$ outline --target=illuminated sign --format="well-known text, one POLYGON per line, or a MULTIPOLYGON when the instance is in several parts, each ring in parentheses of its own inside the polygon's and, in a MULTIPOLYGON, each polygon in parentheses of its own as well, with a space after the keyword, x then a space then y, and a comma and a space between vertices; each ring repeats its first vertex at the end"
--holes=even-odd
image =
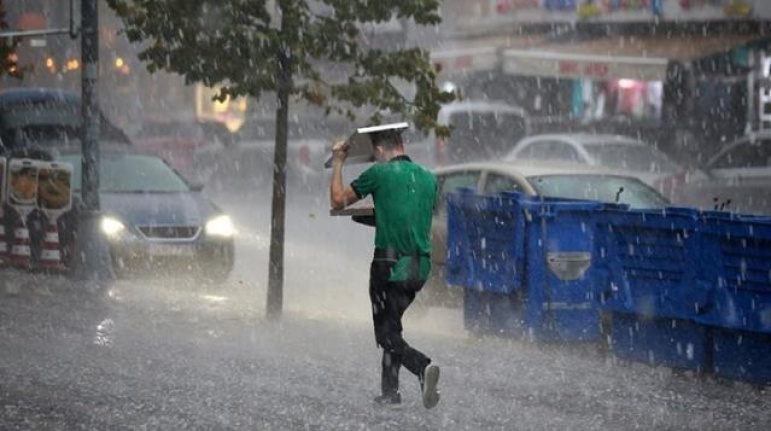
POLYGON ((489 0, 488 14, 487 19, 521 21, 530 23, 568 21, 575 19, 591 19, 597 22, 641 22, 657 20, 678 21, 722 20, 753 16, 759 18, 768 18, 771 13, 771 7, 765 2, 746 0, 489 0))

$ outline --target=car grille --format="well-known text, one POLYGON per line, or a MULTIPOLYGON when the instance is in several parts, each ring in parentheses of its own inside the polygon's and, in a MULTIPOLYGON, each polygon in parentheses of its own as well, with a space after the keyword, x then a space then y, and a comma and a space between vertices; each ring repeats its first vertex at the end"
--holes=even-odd
POLYGON ((200 226, 137 226, 138 230, 148 239, 192 239, 196 237, 200 230, 200 226))

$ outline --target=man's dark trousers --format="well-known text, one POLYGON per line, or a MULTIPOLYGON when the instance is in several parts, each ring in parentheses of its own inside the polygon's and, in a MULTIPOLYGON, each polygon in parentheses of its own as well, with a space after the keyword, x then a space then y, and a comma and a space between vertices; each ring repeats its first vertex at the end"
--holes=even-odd
POLYGON ((399 387, 399 370, 402 365, 421 379, 424 369, 432 362, 429 358, 419 351, 411 347, 402 337, 402 316, 424 284, 425 280, 414 280, 394 282, 389 282, 391 271, 396 262, 394 259, 386 259, 380 258, 376 255, 372 262, 370 270, 370 293, 376 342, 383 349, 381 386, 383 395, 397 394, 399 387))

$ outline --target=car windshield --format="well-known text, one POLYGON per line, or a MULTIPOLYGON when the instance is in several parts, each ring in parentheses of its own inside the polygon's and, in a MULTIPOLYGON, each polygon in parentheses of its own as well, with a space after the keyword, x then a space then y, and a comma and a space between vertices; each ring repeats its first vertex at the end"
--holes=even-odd
MULTIPOLYGON (((172 169, 161 159, 151 155, 120 153, 108 153, 101 156, 100 165, 100 191, 118 193, 173 193, 190 191, 189 185, 172 169)), ((75 191, 80 188, 81 180, 81 156, 77 154, 69 154, 60 156, 60 160, 73 164, 73 169, 72 179, 75 191)))
POLYGON ((577 175, 563 174, 559 175, 542 175, 528 177, 528 180, 540 196, 574 199, 585 199, 626 204, 633 208, 658 208, 668 205, 668 201, 655 190, 644 183, 634 178, 602 175, 577 175))
POLYGON ((639 145, 620 142, 599 142, 595 143, 585 143, 584 147, 589 154, 596 160, 597 165, 617 169, 623 169, 646 172, 674 172, 678 170, 677 165, 653 147, 646 145, 639 145))

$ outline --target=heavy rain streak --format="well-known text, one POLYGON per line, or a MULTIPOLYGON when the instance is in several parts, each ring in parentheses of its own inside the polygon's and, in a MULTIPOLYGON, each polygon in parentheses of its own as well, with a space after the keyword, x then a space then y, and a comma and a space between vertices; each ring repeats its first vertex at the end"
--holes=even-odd
POLYGON ((144 1, 138 0, 0 1, 0 430, 193 430, 765 430, 771 423, 771 42, 771 3, 764 0, 390 0, 144 1), (415 365, 413 348, 402 348, 400 335, 430 361, 415 365))

